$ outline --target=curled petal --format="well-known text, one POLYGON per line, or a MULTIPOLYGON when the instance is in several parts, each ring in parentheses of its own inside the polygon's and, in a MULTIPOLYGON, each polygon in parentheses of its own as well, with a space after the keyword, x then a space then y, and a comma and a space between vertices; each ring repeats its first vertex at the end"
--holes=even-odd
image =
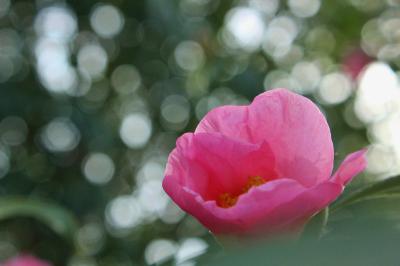
POLYGON ((332 182, 335 182, 340 184, 345 185, 352 180, 352 178, 361 172, 366 168, 367 164, 366 158, 365 155, 367 151, 366 149, 363 149, 348 155, 341 164, 338 169, 332 177, 332 182))

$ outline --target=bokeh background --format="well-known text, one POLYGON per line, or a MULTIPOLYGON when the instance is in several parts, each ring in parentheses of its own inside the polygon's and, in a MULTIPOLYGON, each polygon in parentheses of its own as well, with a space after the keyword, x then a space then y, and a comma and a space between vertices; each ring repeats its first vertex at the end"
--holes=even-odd
POLYGON ((0 261, 22 252, 35 254, 57 265, 83 266, 108 265, 151 265, 167 260, 174 265, 196 265, 191 258, 205 252, 214 240, 202 226, 175 206, 162 190, 161 183, 167 157, 179 135, 194 128, 200 119, 213 107, 228 104, 247 104, 258 94, 271 88, 284 87, 311 98, 326 115, 332 130, 337 164, 348 153, 369 145, 367 171, 352 183, 349 191, 369 182, 398 174, 400 169, 400 90, 397 72, 400 66, 400 0, 355 0, 333 1, 311 0, 124 0, 104 1, 78 0, 62 1, 50 0, 22 1, 0 0, 0 261))

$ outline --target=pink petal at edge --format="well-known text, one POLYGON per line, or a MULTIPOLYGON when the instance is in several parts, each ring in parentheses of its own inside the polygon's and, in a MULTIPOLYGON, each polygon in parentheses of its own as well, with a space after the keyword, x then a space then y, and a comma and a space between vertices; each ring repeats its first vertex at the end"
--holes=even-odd
POLYGON ((49 263, 39 259, 33 256, 29 255, 19 255, 19 256, 12 258, 4 263, 5 264, 0 264, 2 266, 52 266, 49 263))
POLYGON ((352 178, 359 174, 361 172, 366 168, 367 164, 366 158, 365 155, 367 151, 367 149, 363 149, 356 152, 352 153, 348 155, 347 156, 341 164, 331 179, 332 181, 340 184, 345 185, 352 180, 352 178))

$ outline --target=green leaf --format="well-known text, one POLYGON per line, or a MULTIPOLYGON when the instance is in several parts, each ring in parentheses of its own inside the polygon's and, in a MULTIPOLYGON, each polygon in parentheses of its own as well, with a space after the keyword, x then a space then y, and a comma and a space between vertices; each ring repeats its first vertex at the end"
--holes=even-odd
POLYGON ((352 193, 348 196, 343 199, 332 205, 332 210, 335 211, 346 206, 353 204, 360 201, 373 199, 380 198, 391 198, 400 197, 400 176, 395 176, 397 177, 392 177, 379 182, 376 182, 358 190, 352 193))
POLYGON ((77 224, 75 219, 71 213, 58 205, 34 199, 15 197, 0 198, 0 221, 6 219, 17 217, 29 217, 34 218, 45 224, 58 234, 71 242, 77 229, 77 224))
POLYGON ((319 238, 323 233, 328 221, 329 215, 329 207, 326 207, 321 211, 317 214, 313 216, 309 222, 307 224, 302 234, 306 237, 319 238))

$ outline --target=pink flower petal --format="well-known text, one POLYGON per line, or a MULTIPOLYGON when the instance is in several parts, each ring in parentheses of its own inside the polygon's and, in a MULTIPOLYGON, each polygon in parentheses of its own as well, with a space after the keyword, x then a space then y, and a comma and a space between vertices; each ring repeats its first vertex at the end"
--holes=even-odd
POLYGON ((307 220, 338 197, 352 177, 364 169, 366 164, 364 155, 365 151, 356 152, 347 157, 334 176, 330 177, 333 164, 333 147, 329 128, 325 118, 316 106, 306 98, 282 89, 278 89, 261 94, 248 106, 226 106, 214 109, 202 120, 194 133, 185 134, 177 140, 177 146, 169 156, 163 186, 168 195, 185 211, 192 215, 215 234, 276 234, 284 232, 301 230, 307 220))
POLYGON ((241 233, 249 234, 249 231, 253 231, 258 224, 260 222, 267 217, 270 212, 282 204, 291 200, 304 191, 305 187, 304 187, 296 181, 292 179, 278 179, 252 189, 247 193, 240 196, 237 204, 232 207, 227 209, 219 208, 213 201, 205 202, 204 207, 209 211, 211 215, 224 219, 230 218, 227 222, 225 219, 225 224, 230 222, 237 226, 235 229, 229 228, 229 231, 226 231, 226 227, 222 227, 217 231, 213 232, 217 234, 233 232, 240 234, 241 233))
POLYGON ((15 257, 7 261, 3 264, 0 265, 4 266, 51 266, 50 264, 44 261, 30 255, 22 255, 15 257))
POLYGON ((353 177, 357 175, 365 169, 367 165, 367 161, 366 160, 365 155, 367 151, 366 149, 362 149, 347 156, 338 169, 332 177, 332 181, 341 184, 345 185, 352 180, 353 177))
POLYGON ((293 230, 297 231, 302 229, 302 228, 309 219, 311 217, 327 206, 339 196, 343 190, 343 186, 342 185, 327 181, 317 185, 312 188, 305 190, 300 194, 290 201, 283 204, 273 210, 266 219, 259 222, 258 228, 254 228, 255 232, 262 230, 262 227, 266 227, 267 232, 274 234, 293 230))
MULTIPOLYGON (((176 179, 176 182, 200 194, 206 200, 215 200, 220 194, 225 193, 240 194, 249 177, 260 176, 270 180, 276 178, 274 170, 274 157, 266 143, 253 144, 231 139, 217 133, 198 133, 196 134, 188 133, 177 139, 177 146, 170 155, 168 160, 167 167, 165 174, 165 180, 172 178, 176 179)), ((172 197, 171 188, 165 187, 166 192, 172 197)))
POLYGON ((204 202, 200 196, 189 189, 179 186, 170 179, 168 185, 174 187, 176 192, 180 194, 182 202, 181 208, 195 217, 206 227, 216 234, 256 234, 262 232, 266 234, 273 234, 296 228, 297 229, 302 227, 307 219, 334 200, 342 191, 342 186, 332 182, 324 182, 312 188, 307 188, 301 185, 294 180, 290 179, 280 179, 269 182, 261 186, 252 189, 247 193, 241 196, 236 205, 230 208, 221 208, 216 205, 215 201, 210 201, 204 202))
POLYGON ((252 136, 252 130, 249 123, 249 110, 248 106, 239 106, 227 105, 212 109, 200 122, 197 127, 195 131, 197 133, 210 133, 214 132, 220 133, 226 136, 248 142, 254 143, 252 136))
POLYGON ((258 95, 249 106, 225 106, 214 109, 205 116, 197 127, 196 132, 218 132, 228 137, 252 143, 267 142, 275 156, 278 174, 283 177, 295 179, 306 186, 311 186, 329 178, 333 165, 333 146, 329 127, 325 118, 316 105, 306 98, 284 89, 275 89, 258 95))

